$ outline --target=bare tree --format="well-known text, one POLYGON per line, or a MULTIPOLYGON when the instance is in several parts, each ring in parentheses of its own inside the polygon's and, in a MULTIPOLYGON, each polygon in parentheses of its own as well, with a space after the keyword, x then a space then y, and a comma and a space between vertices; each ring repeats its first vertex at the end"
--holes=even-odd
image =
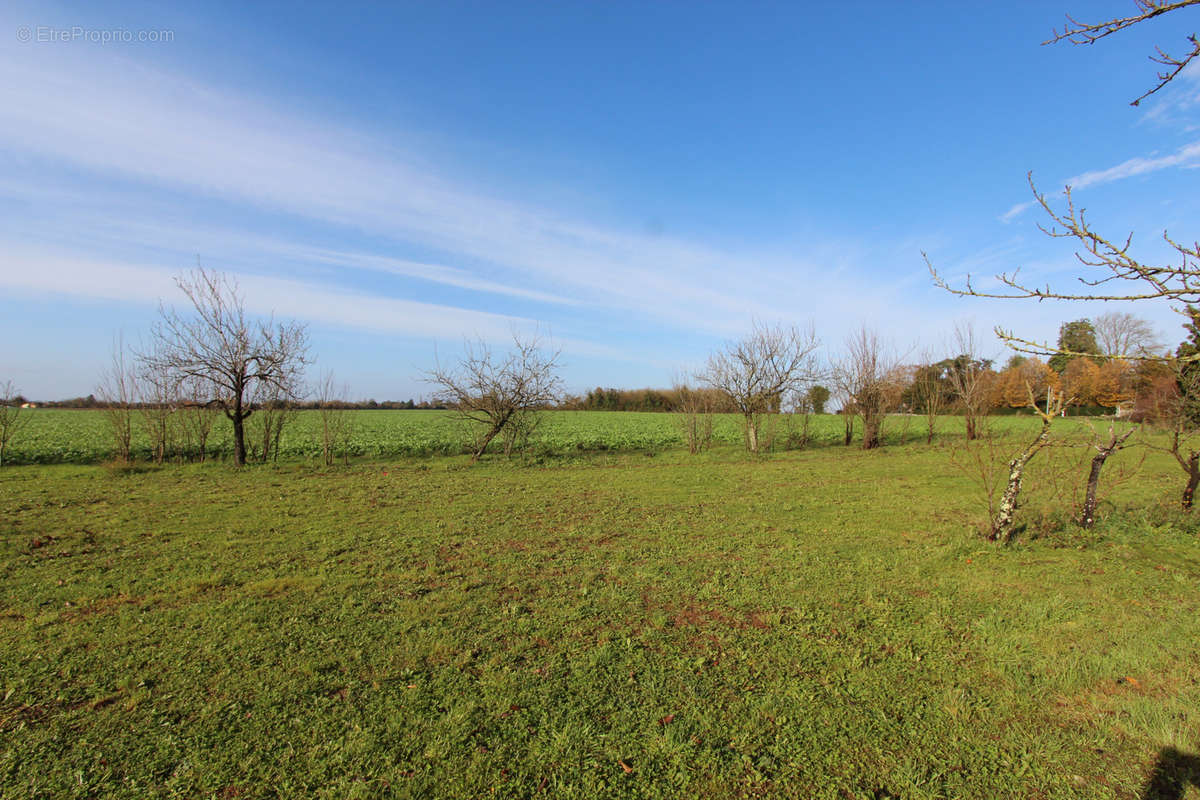
POLYGON ((1106 440, 1094 435, 1093 446, 1097 453, 1091 459, 1084 500, 1078 520, 1079 525, 1087 530, 1093 527, 1098 500, 1098 491, 1101 472, 1108 458, 1118 450, 1124 447, 1125 443, 1134 432, 1136 428, 1130 427, 1123 432, 1118 432, 1115 421, 1110 421, 1106 440))
POLYGON ((7 380, 0 385, 0 466, 3 466, 9 447, 21 430, 28 423, 29 417, 25 414, 17 392, 11 380, 7 380))
POLYGON ((321 425, 321 443, 323 463, 327 466, 332 466, 340 452, 344 462, 348 461, 350 436, 352 423, 346 406, 347 386, 336 386, 332 370, 323 374, 318 383, 315 392, 315 398, 320 415, 321 425))
POLYGON ((96 393, 103 407, 113 444, 113 457, 123 465, 132 461, 132 439, 134 410, 139 400, 139 389, 135 370, 128 360, 123 338, 118 335, 114 340, 109 367, 101 374, 96 393))
POLYGON ((843 394, 852 399, 852 408, 863 420, 862 449, 874 449, 882 443, 881 433, 884 420, 898 405, 903 388, 898 376, 900 357, 882 341, 878 333, 864 326, 847 339, 844 358, 835 368, 836 381, 840 384, 843 394))
POLYGON ((723 348, 711 354, 705 367, 697 376, 699 381, 722 394, 743 415, 746 447, 752 453, 758 453, 760 425, 765 414, 778 413, 787 395, 798 391, 817 377, 815 353, 820 343, 811 327, 803 330, 795 326, 769 326, 755 323, 749 336, 739 341, 727 343, 723 348))
POLYGON ((246 460, 245 422, 255 411, 254 398, 280 398, 287 402, 298 392, 307 358, 308 344, 306 325, 294 322, 275 322, 273 318, 255 319, 247 315, 242 294, 233 278, 199 267, 188 274, 176 279, 176 283, 190 302, 192 314, 180 313, 172 307, 160 306, 160 320, 152 330, 152 347, 138 357, 146 367, 165 369, 179 379, 197 379, 208 384, 215 404, 223 410, 233 427, 235 465, 242 466, 246 460))
POLYGON ((1161 347, 1157 334, 1149 322, 1129 313, 1113 311, 1096 316, 1092 323, 1100 350, 1104 355, 1125 358, 1133 358, 1156 354, 1161 347))
POLYGON ((936 362, 931 352, 926 350, 920 364, 915 367, 912 374, 911 389, 914 411, 918 411, 925 416, 927 432, 926 443, 932 443, 938 416, 944 412, 948 400, 947 393, 946 361, 936 362))
POLYGON ((676 377, 673 389, 684 439, 690 453, 696 454, 711 446, 712 436, 714 404, 711 390, 698 389, 690 385, 685 377, 676 377))
POLYGON ((494 355, 485 342, 466 343, 463 357, 454 365, 446 366, 439 363, 426 374, 426 380, 438 387, 435 399, 455 409, 461 418, 478 426, 479 433, 471 461, 477 461, 496 437, 511 430, 528 433, 542 409, 553 404, 561 393, 562 383, 557 373, 560 351, 544 351, 537 335, 524 340, 514 332, 512 349, 501 356, 494 355))
POLYGON ((988 412, 990 388, 988 378, 990 361, 982 357, 982 345, 973 324, 965 321, 955 325, 953 340, 956 353, 947 376, 952 387, 955 398, 963 414, 966 428, 966 437, 970 442, 980 435, 980 422, 988 412))

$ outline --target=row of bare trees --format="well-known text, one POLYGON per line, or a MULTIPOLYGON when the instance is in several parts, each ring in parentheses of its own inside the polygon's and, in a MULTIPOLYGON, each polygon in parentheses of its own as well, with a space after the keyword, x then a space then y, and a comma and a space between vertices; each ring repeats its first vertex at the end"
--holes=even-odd
MULTIPOLYGON (((755 324, 750 334, 715 351, 694 378, 701 388, 716 392, 743 415, 746 446, 750 452, 759 452, 762 427, 769 416, 785 410, 812 411, 829 397, 822 383, 830 383, 845 424, 845 445, 852 444, 856 422, 861 424, 863 450, 880 447, 886 417, 903 407, 907 392, 911 407, 919 407, 927 419, 927 440, 932 441, 936 417, 949 409, 950 402, 965 418, 968 439, 977 438, 980 420, 989 410, 984 376, 990 363, 980 356, 980 341, 972 326, 963 323, 955 331, 955 346, 958 353, 946 375, 926 368, 931 359, 916 367, 905 363, 905 355, 876 331, 863 327, 851 334, 839 355, 826 365, 817 357, 820 343, 811 327, 755 324), (953 391, 947 395, 947 382, 953 391)), ((676 391, 688 386, 677 381, 676 391)))

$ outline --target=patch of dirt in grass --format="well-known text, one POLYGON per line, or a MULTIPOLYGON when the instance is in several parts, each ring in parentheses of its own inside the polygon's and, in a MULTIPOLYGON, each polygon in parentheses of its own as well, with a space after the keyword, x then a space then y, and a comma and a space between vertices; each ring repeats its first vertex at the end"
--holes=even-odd
POLYGON ((671 626, 678 628, 691 628, 702 632, 714 630, 745 630, 750 629, 765 630, 771 626, 762 618, 766 612, 762 610, 741 611, 722 604, 706 603, 693 597, 680 602, 657 603, 647 590, 642 596, 643 606, 647 614, 664 613, 669 617, 671 626))
POLYGON ((70 622, 91 616, 112 613, 124 606, 131 605, 142 605, 150 601, 146 596, 133 596, 124 594, 110 596, 93 599, 85 605, 72 605, 70 609, 62 613, 59 618, 62 622, 70 622))

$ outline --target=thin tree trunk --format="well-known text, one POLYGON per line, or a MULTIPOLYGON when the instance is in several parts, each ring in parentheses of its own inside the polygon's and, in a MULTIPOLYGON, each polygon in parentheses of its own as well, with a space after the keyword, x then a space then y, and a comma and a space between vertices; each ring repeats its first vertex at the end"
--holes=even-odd
POLYGON ((1015 533, 1013 524, 1025 467, 1037 452, 1047 444, 1051 422, 1049 417, 1043 417, 1043 426, 1037 437, 1020 454, 1009 462, 1010 473, 1007 485, 1001 499, 997 516, 992 526, 989 540, 1007 543, 1015 533))
POLYGON ((500 433, 509 422, 513 414, 511 409, 500 418, 493 421, 492 428, 484 438, 480 446, 473 455, 471 461, 473 463, 477 462, 493 439, 500 433))
POLYGON ((1107 445, 1097 447, 1098 453, 1092 460, 1087 485, 1085 499, 1079 522, 1080 526, 1086 529, 1092 528, 1094 524, 1095 511, 1098 500, 1097 496, 1100 474, 1107 458, 1120 447, 1133 431, 1129 431, 1118 437, 1110 426, 1110 437, 1107 445))
POLYGON ((758 449, 758 441, 757 430, 754 419, 752 414, 745 414, 746 435, 748 448, 751 453, 757 453, 758 449))
POLYGON ((1183 494, 1182 501, 1182 505, 1183 509, 1188 510, 1192 508, 1195 492, 1200 483, 1200 451, 1194 451, 1190 453, 1187 463, 1188 471, 1188 481, 1183 494))
POLYGON ((1093 527, 1097 502, 1097 493, 1099 478, 1105 461, 1110 451, 1103 449, 1093 457, 1087 483, 1086 493, 1079 523, 1082 528, 1089 529, 1093 527))
POLYGON ((483 454, 490 443, 501 430, 501 425, 494 425, 484 438, 481 444, 474 453, 471 460, 472 463, 476 462, 483 454))
POLYGON ((972 441, 977 438, 976 421, 974 415, 968 411, 965 415, 966 431, 966 436, 968 441, 972 441))

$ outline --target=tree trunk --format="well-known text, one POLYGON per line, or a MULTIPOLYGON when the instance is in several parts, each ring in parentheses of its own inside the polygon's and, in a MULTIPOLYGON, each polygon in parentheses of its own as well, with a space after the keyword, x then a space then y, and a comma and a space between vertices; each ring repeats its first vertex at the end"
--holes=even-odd
POLYGON ((1182 507, 1186 510, 1191 510, 1195 492, 1200 482, 1200 451, 1194 451, 1189 454, 1188 463, 1188 481, 1183 494, 1182 501, 1182 507))
POLYGON ((1105 461, 1110 451, 1103 448, 1092 460, 1087 485, 1085 498, 1079 522, 1080 526, 1086 529, 1092 528, 1094 524, 1095 510, 1097 503, 1097 491, 1100 474, 1105 461))
POLYGON ((1099 478, 1106 459, 1121 446, 1126 439, 1132 434, 1132 430, 1119 437, 1115 433, 1114 426, 1110 426, 1110 438, 1108 444, 1097 448, 1097 455, 1093 457, 1089 474, 1086 491, 1085 500, 1079 521, 1080 526, 1086 529, 1090 529, 1094 523, 1099 478))
POLYGON ((502 429, 502 425, 496 423, 486 435, 478 448, 474 453, 471 460, 472 463, 476 462, 483 454, 488 446, 495 437, 502 429))
POLYGON ((234 459, 236 467, 241 467, 245 465, 246 461, 245 438, 244 433, 244 422, 247 415, 243 413, 240 399, 239 397, 235 403, 235 408, 231 416, 233 425, 234 439, 234 459))
POLYGON ((745 421, 747 445, 750 453, 758 453, 758 434, 756 425, 752 414, 745 414, 745 421))
POLYGON ((969 412, 965 414, 966 432, 967 441, 972 441, 977 438, 976 421, 974 415, 969 412))
POLYGON ((844 414, 844 446, 848 446, 852 443, 854 422, 854 416, 850 414, 844 414))
POLYGON ((1043 419, 1042 428, 1037 437, 1028 445, 1024 451, 1009 462, 1010 475, 999 505, 999 511, 990 531, 989 540, 1007 543, 1015 535, 1014 522, 1015 512, 1018 506, 1018 499, 1021 488, 1024 469, 1033 456, 1047 443, 1051 420, 1047 417, 1043 419))
POLYGON ((880 420, 870 419, 864 416, 863 437, 862 448, 864 450, 877 448, 880 443, 879 436, 880 420))

